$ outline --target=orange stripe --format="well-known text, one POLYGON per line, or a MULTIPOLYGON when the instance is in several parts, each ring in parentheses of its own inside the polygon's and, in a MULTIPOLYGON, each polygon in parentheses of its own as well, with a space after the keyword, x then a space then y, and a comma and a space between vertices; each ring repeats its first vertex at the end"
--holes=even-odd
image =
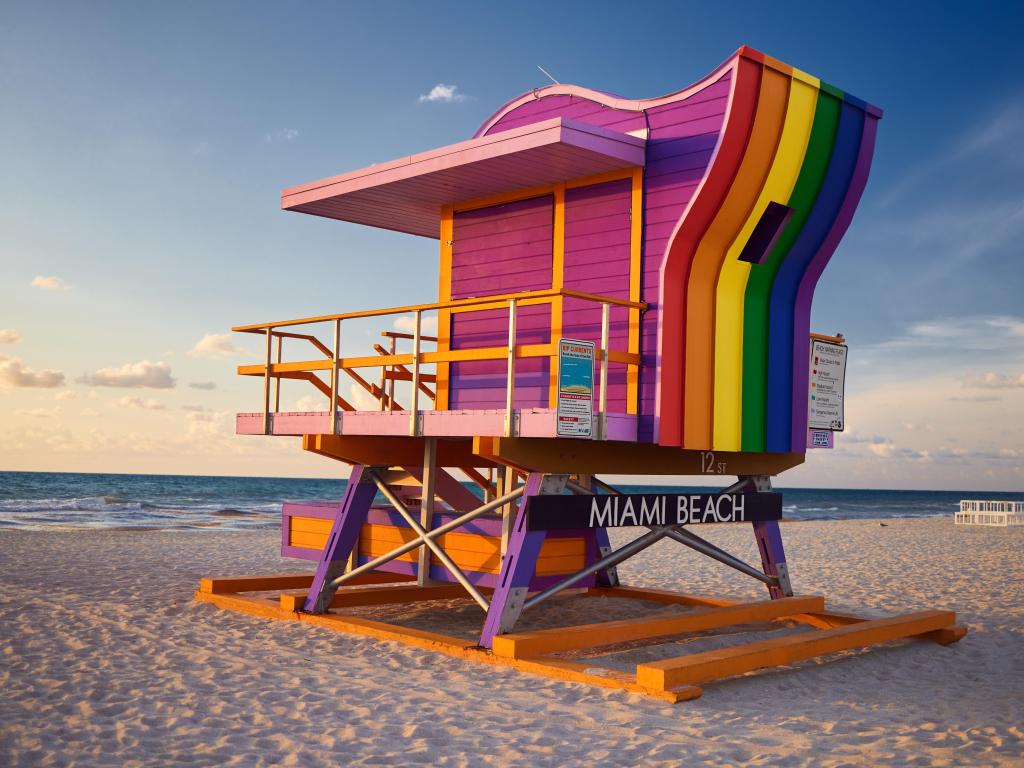
POLYGON ((762 73, 757 109, 744 155, 724 201, 700 243, 693 261, 686 294, 686 329, 684 391, 683 448, 703 450, 712 448, 713 389, 714 385, 714 307, 717 282, 726 253, 753 207, 766 180, 785 116, 789 79, 771 68, 762 73))

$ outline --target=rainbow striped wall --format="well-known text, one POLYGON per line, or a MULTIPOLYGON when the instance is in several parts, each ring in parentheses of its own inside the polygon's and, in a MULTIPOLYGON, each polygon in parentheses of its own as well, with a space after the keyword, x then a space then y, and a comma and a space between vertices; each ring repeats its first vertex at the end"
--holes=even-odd
POLYGON ((867 179, 880 111, 806 74, 748 50, 737 61, 736 84, 717 153, 694 203, 683 217, 665 255, 665 270, 677 279, 663 284, 674 296, 664 296, 658 443, 688 448, 742 451, 805 452, 808 346, 811 300, 816 282, 849 224, 867 179), (784 225, 750 258, 751 237, 771 202, 789 208, 784 225), (668 312, 670 302, 679 310, 668 312))
POLYGON ((561 115, 625 131, 646 130, 648 142, 644 177, 643 298, 652 308, 643 317, 639 414, 641 440, 699 450, 805 452, 808 344, 811 303, 817 281, 849 225, 867 181, 880 110, 800 71, 745 46, 700 83, 670 96, 646 100, 629 100, 573 86, 550 86, 507 103, 477 132, 478 136, 561 115))

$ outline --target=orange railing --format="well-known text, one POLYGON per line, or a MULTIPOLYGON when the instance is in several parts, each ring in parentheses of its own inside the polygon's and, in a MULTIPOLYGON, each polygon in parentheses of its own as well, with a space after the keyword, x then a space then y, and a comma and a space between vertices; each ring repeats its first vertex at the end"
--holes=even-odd
MULTIPOLYGON (((419 435, 420 393, 436 401, 436 392, 425 385, 438 382, 438 376, 422 372, 421 366, 466 361, 506 359, 507 363, 505 434, 511 437, 514 432, 513 409, 516 359, 542 357, 556 359, 558 339, 552 336, 549 343, 520 345, 516 339, 516 317, 519 306, 560 303, 567 297, 599 304, 602 308, 601 343, 595 354, 600 365, 598 437, 606 436, 608 363, 623 363, 634 376, 638 374, 640 362, 639 348, 619 351, 609 349, 611 307, 623 307, 630 310, 631 322, 639 322, 639 313, 648 308, 645 303, 563 289, 532 291, 382 309, 369 310, 238 326, 233 331, 264 335, 266 340, 264 364, 238 366, 240 375, 261 376, 264 380, 264 433, 270 434, 271 414, 280 411, 280 382, 281 378, 304 379, 313 384, 325 395, 332 406, 332 433, 338 430, 337 409, 356 410, 352 405, 339 396, 339 373, 344 373, 378 401, 381 410, 405 410, 395 404, 394 381, 411 382, 410 436, 419 435), (423 313, 434 311, 441 313, 494 309, 507 308, 509 315, 507 346, 452 350, 443 347, 429 352, 421 349, 423 342, 438 342, 438 338, 422 335, 423 313), (412 334, 385 331, 382 335, 390 340, 389 348, 374 344, 376 355, 340 357, 341 325, 342 321, 410 314, 414 317, 412 334), (308 341, 323 355, 321 359, 286 362, 281 358, 284 338, 308 341), (319 323, 333 323, 333 344, 329 347, 312 334, 280 330, 319 323), (355 371, 360 368, 381 368, 380 385, 371 383, 355 371), (396 343, 400 339, 413 341, 411 353, 398 353, 396 343), (320 371, 330 372, 329 386, 316 374, 320 371), (276 381, 272 404, 271 379, 276 381)), ((442 334, 442 346, 447 347, 447 340, 442 334)))

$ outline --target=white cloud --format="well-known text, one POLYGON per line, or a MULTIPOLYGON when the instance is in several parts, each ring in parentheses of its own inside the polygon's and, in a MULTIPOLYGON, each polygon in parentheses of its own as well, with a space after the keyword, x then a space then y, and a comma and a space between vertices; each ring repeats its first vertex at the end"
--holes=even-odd
POLYGON ((293 128, 285 128, 283 129, 278 129, 274 131, 266 133, 264 137, 265 142, 270 143, 289 142, 299 137, 300 131, 293 128))
POLYGON ((56 418, 60 413, 60 407, 48 408, 42 408, 38 407, 36 408, 16 410, 16 414, 29 417, 30 418, 43 418, 47 419, 52 418, 56 418))
POLYGON ((423 94, 418 97, 418 102, 421 103, 431 102, 436 103, 451 103, 464 101, 467 98, 465 94, 458 92, 458 86, 438 83, 427 94, 423 94))
POLYGON ((964 387, 973 388, 1002 389, 1007 389, 1024 388, 1024 373, 1013 375, 1009 375, 990 371, 979 376, 973 375, 966 376, 964 380, 964 387))
POLYGON ((295 401, 294 410, 298 412, 322 412, 328 410, 327 398, 323 396, 306 395, 295 401))
POLYGON ((364 411, 374 411, 379 410, 380 405, 378 400, 372 396, 356 383, 350 385, 348 400, 357 410, 364 411))
POLYGON ((158 401, 153 399, 143 399, 139 397, 129 396, 120 398, 116 404, 123 408, 135 408, 149 410, 165 410, 166 406, 158 401))
POLYGON ((80 377, 79 382, 95 386, 102 386, 126 388, 138 388, 171 389, 175 388, 175 380, 171 375, 171 367, 165 362, 157 362, 143 361, 138 363, 128 363, 118 368, 104 368, 80 377))
POLYGON ((205 334, 187 354, 193 357, 229 357, 244 354, 245 350, 233 344, 231 334, 205 334))
POLYGON ((10 329, 0 329, 0 344, 14 344, 20 342, 20 335, 16 330, 10 329))
POLYGON ((34 371, 26 366, 20 358, 9 358, 0 356, 0 385, 16 388, 55 388, 65 385, 65 376, 62 372, 55 370, 34 371))
POLYGON ((203 381, 199 382, 190 382, 188 385, 189 388, 200 390, 211 390, 216 389, 217 386, 215 382, 211 381, 203 381))
MULTIPOLYGON (((397 316, 393 323, 394 328, 401 331, 409 333, 413 333, 415 329, 415 316, 410 314, 397 316)), ((422 317, 421 322, 421 335, 436 336, 437 330, 437 318, 434 314, 430 316, 422 317)))
POLYGON ((58 291, 61 290, 67 290, 69 286, 60 278, 55 276, 36 276, 31 282, 32 286, 48 290, 58 291))
POLYGON ((56 394, 54 399, 61 401, 65 401, 77 399, 77 393, 73 391, 69 390, 65 390, 56 394))

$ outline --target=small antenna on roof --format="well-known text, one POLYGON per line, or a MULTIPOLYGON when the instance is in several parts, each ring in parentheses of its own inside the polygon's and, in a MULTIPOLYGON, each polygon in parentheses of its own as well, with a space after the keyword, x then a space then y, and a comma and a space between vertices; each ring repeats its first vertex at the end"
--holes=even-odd
POLYGON ((537 68, 555 84, 558 85, 561 83, 553 77, 550 73, 541 66, 537 64, 537 68))

